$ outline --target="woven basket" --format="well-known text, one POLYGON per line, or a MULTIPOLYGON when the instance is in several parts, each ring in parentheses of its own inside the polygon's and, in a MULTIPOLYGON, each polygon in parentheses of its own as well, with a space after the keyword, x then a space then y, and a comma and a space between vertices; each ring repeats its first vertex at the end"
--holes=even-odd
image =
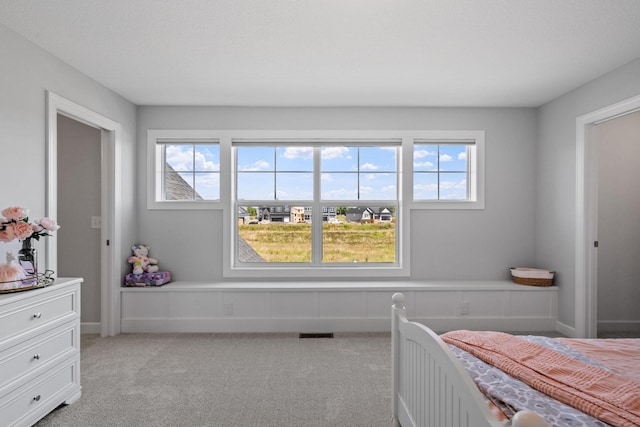
POLYGON ((528 278, 518 277, 514 276, 513 279, 514 283, 518 284, 534 286, 552 286, 553 282, 553 279, 548 279, 528 278))
POLYGON ((526 269, 512 268, 511 272, 514 283, 519 284, 533 286, 539 286, 543 287, 548 286, 552 286, 554 278, 555 272, 546 270, 534 269, 526 269))

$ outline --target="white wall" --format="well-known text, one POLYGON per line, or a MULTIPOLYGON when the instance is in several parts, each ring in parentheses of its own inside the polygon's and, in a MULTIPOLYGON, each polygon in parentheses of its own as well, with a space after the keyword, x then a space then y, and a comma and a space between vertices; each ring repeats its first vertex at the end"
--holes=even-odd
MULTIPOLYGON (((136 106, 28 41, 0 24, 0 51, 3 55, 0 64, 0 180, 3 184, 0 193, 0 207, 17 205, 30 208, 33 217, 45 216, 45 162, 46 158, 45 123, 45 94, 48 90, 120 123, 122 127, 123 198, 122 203, 123 211, 122 224, 124 236, 135 234, 134 219, 134 205, 135 187, 133 183, 134 175, 136 106)), ((1 244, 3 252, 17 246, 1 244)), ((123 253, 128 253, 129 247, 125 245, 122 249, 123 253)), ((123 259, 122 265, 123 275, 127 264, 123 259)), ((45 249, 40 241, 38 249, 45 249)))
MULTIPOLYGON (((147 191, 146 138, 147 129, 372 129, 380 130, 407 129, 478 129, 486 131, 486 206, 485 210, 415 211, 411 213, 411 279, 509 279, 508 268, 515 266, 530 266, 535 263, 535 109, 451 108, 240 108, 206 107, 158 107, 148 106, 139 108, 137 166, 137 190, 140 195, 147 191)), ((159 259, 161 268, 171 271, 176 280, 222 280, 222 234, 224 225, 220 211, 201 211, 147 210, 145 198, 139 196, 137 207, 139 211, 139 239, 151 246, 152 256, 159 259)))
POLYGON ((598 148, 598 235, 598 303, 597 307, 598 329, 603 331, 629 327, 632 322, 636 323, 636 330, 640 325, 640 311, 637 306, 640 299, 640 285, 637 280, 640 255, 640 192, 637 187, 640 180, 640 111, 595 125, 592 134, 598 148))
POLYGON ((559 287, 559 321, 569 326, 575 326, 575 292, 577 286, 584 286, 584 283, 575 283, 575 264, 576 160, 576 118, 594 111, 640 94, 640 60, 636 60, 550 102, 538 109, 537 131, 538 135, 536 193, 536 258, 538 263, 558 272, 556 283, 559 287))

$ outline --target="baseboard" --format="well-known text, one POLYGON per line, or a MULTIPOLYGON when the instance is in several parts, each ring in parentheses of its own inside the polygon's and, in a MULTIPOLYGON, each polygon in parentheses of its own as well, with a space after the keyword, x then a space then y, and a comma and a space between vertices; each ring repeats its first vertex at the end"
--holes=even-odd
POLYGON ((577 337, 577 332, 575 328, 557 320, 555 330, 559 333, 567 337, 569 337, 573 338, 577 337))
POLYGON ((101 332, 101 323, 99 322, 81 322, 81 334, 100 334, 101 332))
POLYGON ((598 331, 608 331, 612 332, 635 331, 640 330, 640 320, 624 320, 604 321, 598 320, 597 325, 598 331))
MULTIPOLYGON (((123 319, 121 326, 122 332, 129 333, 187 332, 194 333, 225 333, 270 332, 317 333, 340 332, 390 332, 391 324, 389 318, 371 318, 365 319, 343 318, 328 319, 308 318, 287 319, 259 318, 230 319, 226 318, 210 319, 158 319, 123 319)), ((412 320, 426 325, 436 331, 441 332, 457 329, 492 330, 498 330, 506 332, 539 331, 554 331, 555 318, 468 318, 464 319, 450 318, 417 318, 412 320)))

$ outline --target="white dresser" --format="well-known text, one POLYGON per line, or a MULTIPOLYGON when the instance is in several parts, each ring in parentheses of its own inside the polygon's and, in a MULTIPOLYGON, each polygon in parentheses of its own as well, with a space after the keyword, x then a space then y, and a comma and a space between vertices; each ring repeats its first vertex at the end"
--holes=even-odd
POLYGON ((5 426, 31 426, 62 403, 71 404, 81 397, 80 374, 80 285, 83 279, 75 278, 59 278, 53 284, 45 288, 7 294, 0 294, 0 425, 5 426))

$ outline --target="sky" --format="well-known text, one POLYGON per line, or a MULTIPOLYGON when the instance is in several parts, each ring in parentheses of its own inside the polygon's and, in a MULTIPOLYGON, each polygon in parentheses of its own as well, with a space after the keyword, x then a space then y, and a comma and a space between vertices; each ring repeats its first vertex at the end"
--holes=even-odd
MULTIPOLYGON (((286 200, 308 201, 313 200, 313 147, 287 146, 246 146, 237 148, 237 200, 261 200, 265 201, 286 200)), ((320 191, 322 200, 397 200, 397 170, 396 151, 398 147, 319 146, 321 175, 320 191)), ((466 147, 462 145, 414 145, 413 200, 462 200, 466 198, 466 147)), ((219 147, 215 145, 166 145, 166 161, 191 185, 207 200, 219 199, 219 180, 220 162, 219 147)))

